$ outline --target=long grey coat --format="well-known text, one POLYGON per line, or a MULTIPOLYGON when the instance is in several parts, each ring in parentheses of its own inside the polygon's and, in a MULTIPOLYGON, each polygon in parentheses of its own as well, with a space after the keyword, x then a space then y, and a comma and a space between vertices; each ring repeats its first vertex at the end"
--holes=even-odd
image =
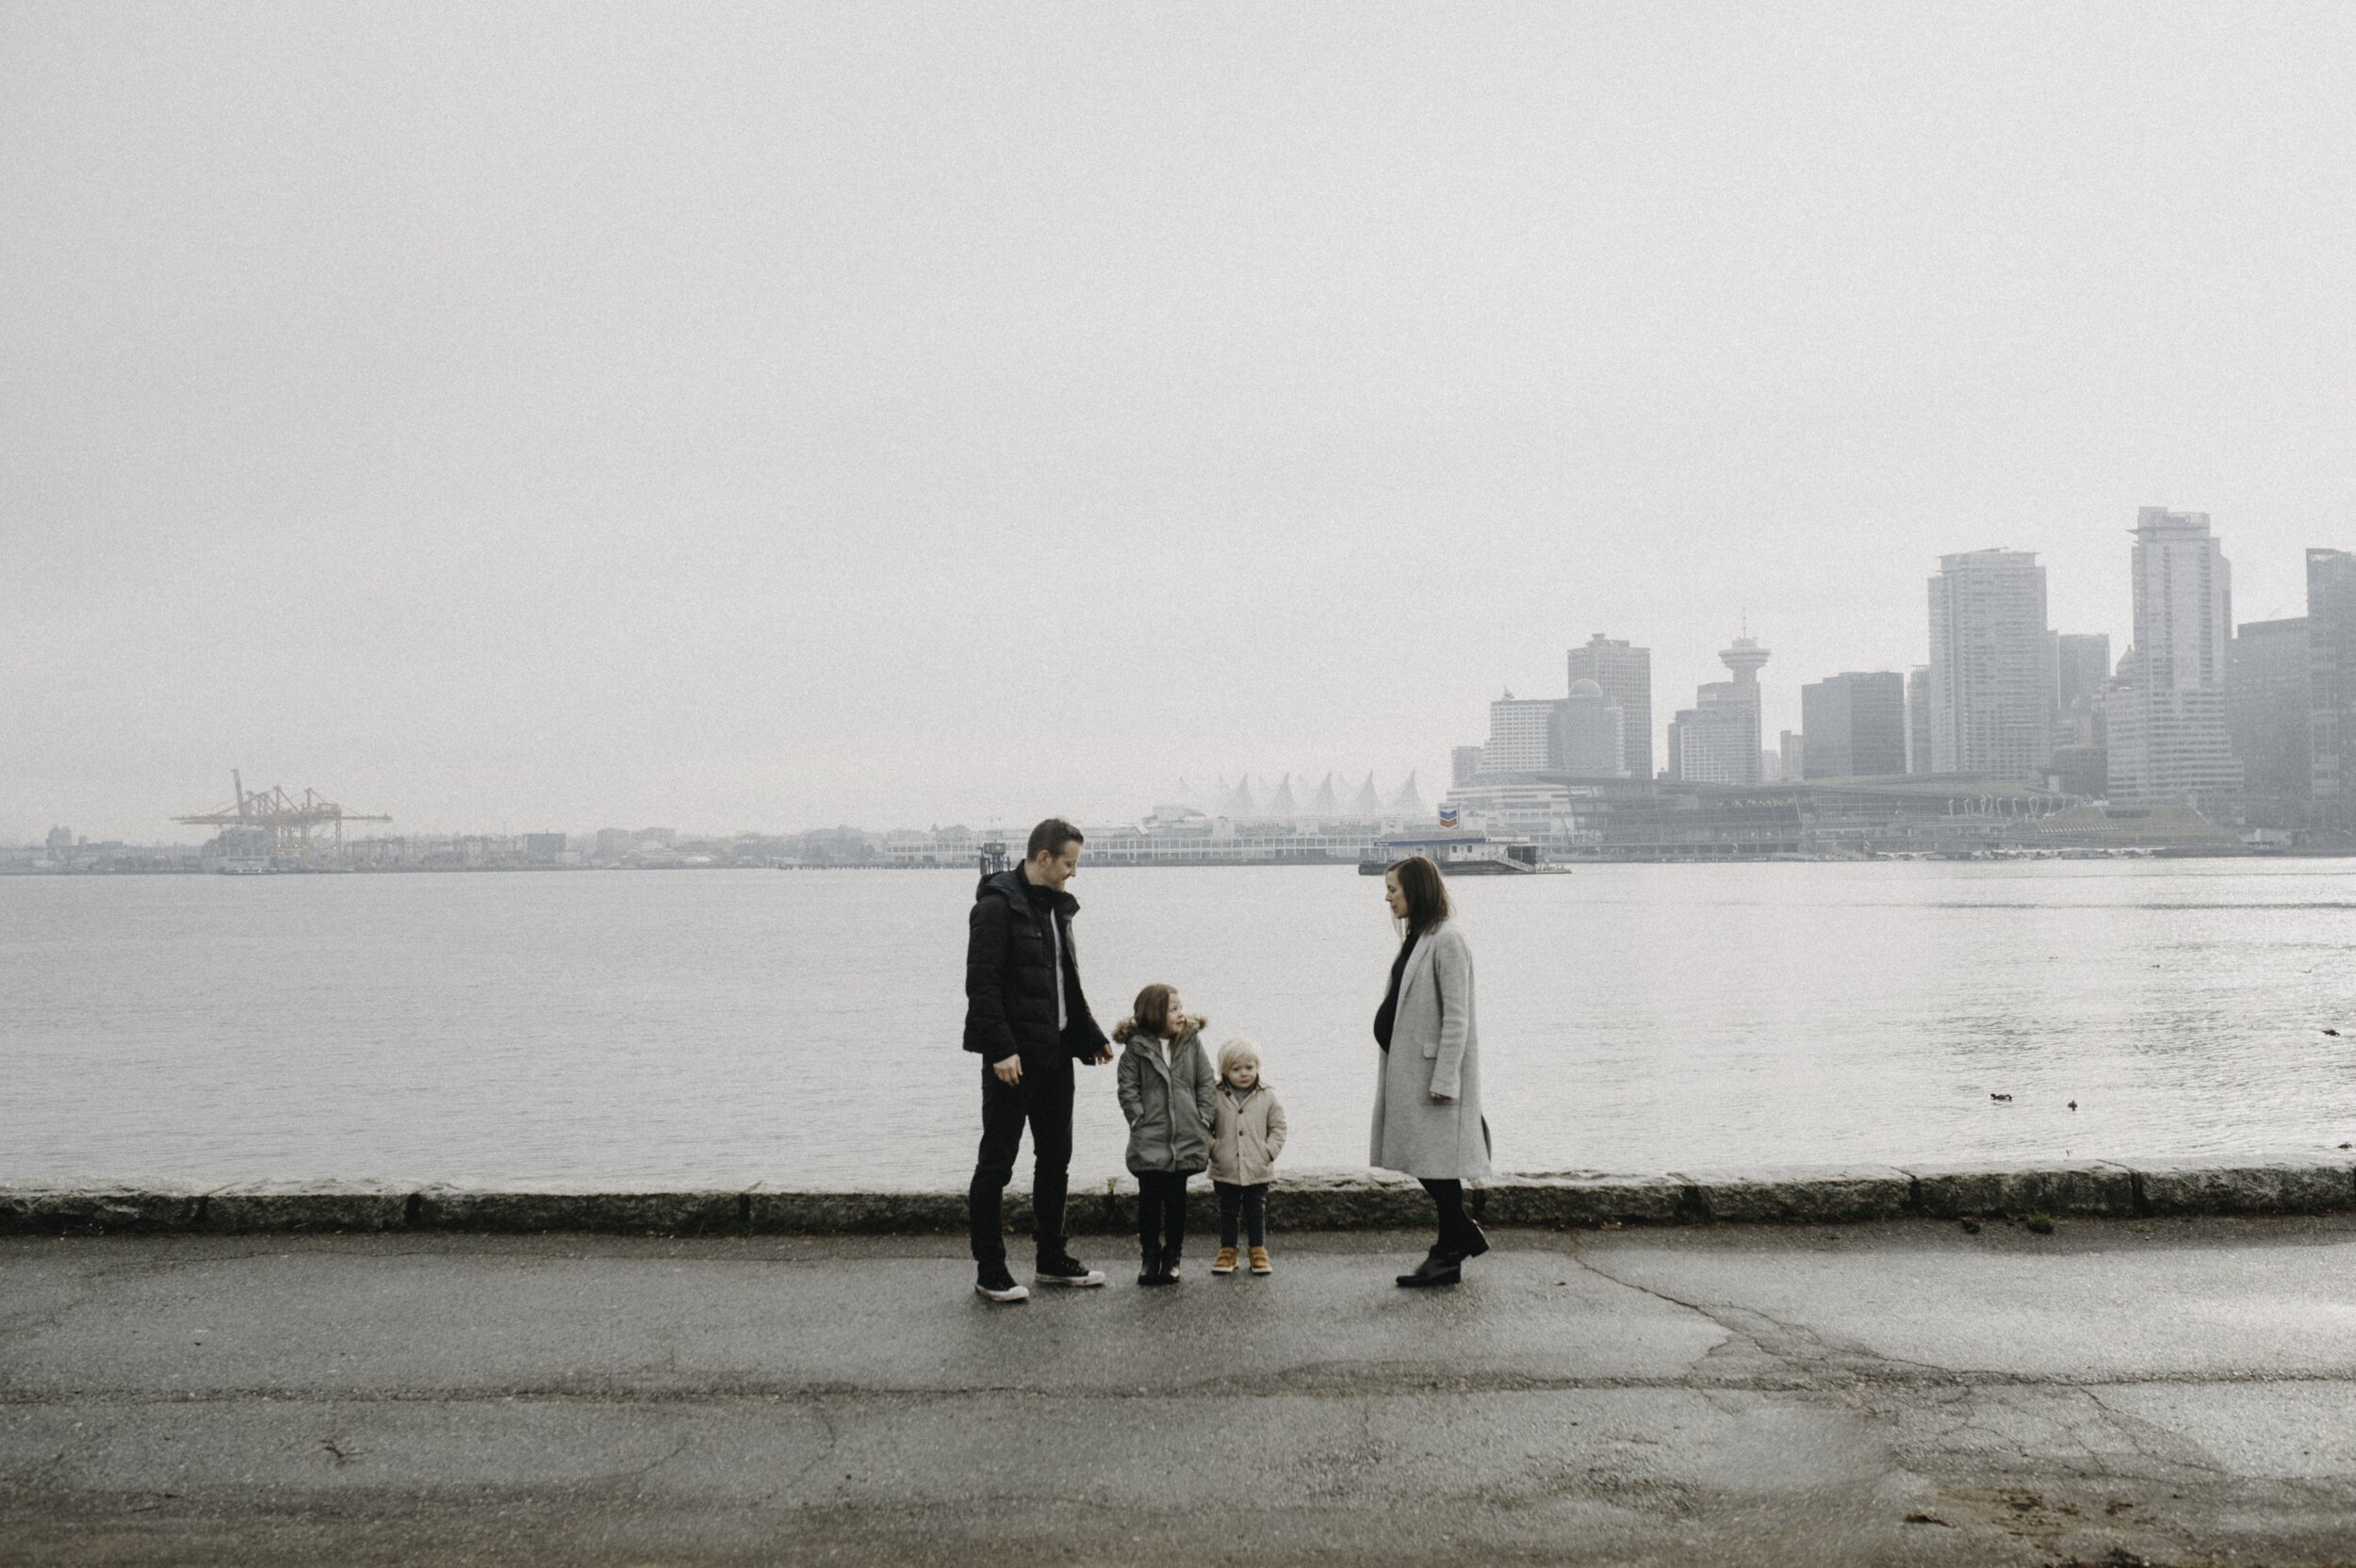
POLYGON ((1125 1164, 1133 1173, 1150 1171, 1199 1173, 1209 1166, 1217 1075, 1202 1045, 1199 1028, 1191 1029, 1178 1041, 1168 1062, 1154 1037, 1141 1034, 1127 1040, 1117 1069, 1117 1090, 1121 1108, 1131 1126, 1125 1164))
POLYGON ((1383 1054, 1373 1117, 1370 1164, 1420 1178, 1475 1180, 1488 1177, 1491 1168, 1482 1119, 1473 966, 1468 945, 1451 922, 1443 922, 1417 939, 1403 972, 1389 1052, 1383 1054), (1433 1091, 1452 1097, 1444 1102, 1432 1101, 1433 1091))

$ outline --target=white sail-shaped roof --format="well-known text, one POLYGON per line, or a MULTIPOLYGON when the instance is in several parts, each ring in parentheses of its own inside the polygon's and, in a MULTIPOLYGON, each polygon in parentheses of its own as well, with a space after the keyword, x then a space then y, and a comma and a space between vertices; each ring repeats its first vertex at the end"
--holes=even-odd
POLYGON ((1383 804, 1375 789, 1373 776, 1370 771, 1353 800, 1350 809, 1351 818, 1371 821, 1380 819, 1383 813, 1383 804))
POLYGON ((1412 772, 1391 805, 1393 812, 1403 818, 1418 819, 1428 814, 1428 808, 1419 794, 1415 774, 1412 772))
POLYGON ((1320 783, 1307 808, 1307 815, 1317 820, 1329 820, 1340 816, 1340 808, 1334 788, 1333 775, 1329 771, 1320 783))
POLYGON ((1285 773, 1280 782, 1268 805, 1268 815, 1283 819, 1292 819, 1300 814, 1291 785, 1289 773, 1285 773))
POLYGON ((1239 776, 1235 788, 1223 798, 1218 814, 1233 819, 1248 818, 1256 814, 1257 809, 1252 792, 1248 774, 1239 776))

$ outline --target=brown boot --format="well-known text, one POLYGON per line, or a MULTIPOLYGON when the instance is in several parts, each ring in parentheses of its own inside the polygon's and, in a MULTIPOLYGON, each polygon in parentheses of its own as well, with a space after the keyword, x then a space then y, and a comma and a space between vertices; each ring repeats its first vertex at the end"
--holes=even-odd
POLYGON ((1250 1270, 1253 1275, 1266 1276, 1273 1272, 1267 1249, 1263 1245, 1249 1249, 1250 1270))
POLYGON ((1220 1247, 1211 1266, 1211 1273, 1215 1276, 1232 1275, 1235 1269, 1237 1262, 1237 1250, 1233 1247, 1220 1247))

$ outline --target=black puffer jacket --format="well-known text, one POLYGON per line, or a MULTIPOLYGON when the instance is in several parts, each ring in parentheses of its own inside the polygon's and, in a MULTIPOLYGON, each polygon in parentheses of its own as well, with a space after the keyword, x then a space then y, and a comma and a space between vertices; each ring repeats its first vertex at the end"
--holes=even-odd
POLYGON ((1072 922, 1080 906, 1069 893, 1055 893, 1049 903, 1060 936, 1066 1023, 1058 1037, 1052 953, 1045 921, 1019 867, 981 880, 970 919, 964 1048, 994 1062, 1014 1054, 1038 1059, 1066 1054, 1084 1059, 1095 1056, 1108 1041, 1091 1015, 1081 987, 1072 936, 1072 922))

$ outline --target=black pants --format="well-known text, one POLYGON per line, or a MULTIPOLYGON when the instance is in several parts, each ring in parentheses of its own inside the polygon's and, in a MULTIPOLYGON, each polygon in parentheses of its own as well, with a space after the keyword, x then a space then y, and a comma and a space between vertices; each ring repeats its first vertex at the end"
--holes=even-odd
POLYGON ((1266 1246, 1266 1200, 1268 1188, 1267 1183, 1248 1185, 1214 1181, 1219 1207, 1219 1241, 1222 1248, 1235 1248, 1238 1242, 1238 1218, 1242 1219, 1251 1247, 1266 1246))
POLYGON ((1432 1198, 1437 1210, 1438 1233, 1436 1247, 1440 1250, 1462 1255, 1468 1250, 1466 1243, 1474 1223, 1464 1211, 1462 1181, 1452 1179, 1419 1179, 1422 1185, 1432 1198))
POLYGON ((982 1137, 969 1194, 971 1247, 978 1263, 1005 1260, 1002 1194, 1010 1181, 1025 1121, 1031 1130, 1034 1157, 1034 1233, 1039 1256, 1043 1260, 1062 1255, 1067 1245, 1064 1230, 1069 1161, 1072 1153, 1075 1063, 1070 1056, 1022 1059, 1022 1082, 1011 1086, 1000 1082, 987 1062, 982 1069, 982 1137))
POLYGON ((1182 1254, 1186 1227, 1186 1186, 1192 1172, 1137 1172, 1139 1188, 1138 1223, 1142 1257, 1150 1265, 1158 1258, 1165 1266, 1175 1264, 1182 1254))

